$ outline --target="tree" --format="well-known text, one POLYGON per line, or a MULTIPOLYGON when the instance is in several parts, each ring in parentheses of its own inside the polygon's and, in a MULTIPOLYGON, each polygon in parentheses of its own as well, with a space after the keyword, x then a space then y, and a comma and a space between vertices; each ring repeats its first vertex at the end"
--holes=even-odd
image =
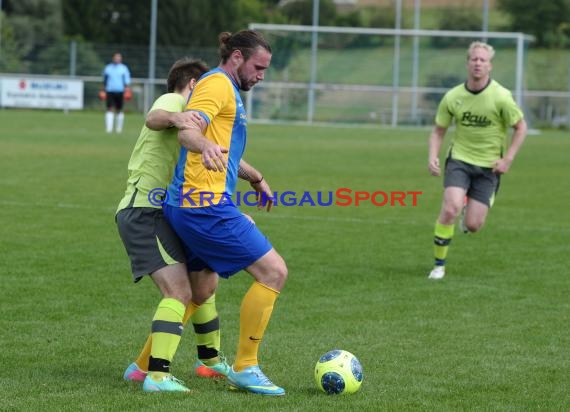
POLYGON ((193 47, 212 47, 217 48, 218 44, 217 38, 220 31, 228 31, 232 32, 243 28, 243 18, 238 1, 229 0, 206 1, 202 0, 160 0, 158 14, 158 35, 157 44, 193 47))
POLYGON ((101 43, 148 44, 149 38, 150 1, 130 0, 124 0, 118 1, 110 0, 87 1, 83 0, 62 0, 62 11, 65 23, 65 34, 69 36, 80 36, 88 41, 101 43))
POLYGON ((564 29, 570 22, 570 0, 550 0, 546 1, 526 0, 498 0, 498 8, 510 15, 512 20, 510 29, 513 31, 528 33, 534 35, 536 39, 536 46, 553 48, 558 46, 562 46, 568 42, 568 33, 564 29))
MULTIPOLYGON (((313 0, 294 0, 286 3, 282 8, 282 13, 287 17, 290 24, 312 25, 313 15, 313 0)), ((319 26, 332 26, 336 25, 337 15, 336 6, 332 0, 320 0, 319 5, 319 26)))
MULTIPOLYGON (((438 27, 440 30, 477 31, 482 27, 482 20, 479 14, 474 9, 453 7, 445 9, 440 13, 438 27)), ((446 37, 433 37, 430 42, 437 48, 462 47, 466 47, 473 39, 446 37)))
POLYGON ((62 38, 63 32, 63 27, 61 11, 61 0, 13 0, 11 1, 6 1, 5 9, 7 22, 10 28, 11 39, 14 43, 19 57, 23 59, 36 55, 41 48, 62 38))
POLYGON ((4 13, 0 10, 2 21, 2 25, 0 35, 2 40, 0 52, 0 72, 15 72, 24 71, 24 69, 20 57, 19 49, 14 38, 14 31, 10 22, 5 18, 4 13))
MULTIPOLYGON (((222 31, 235 31, 247 27, 250 22, 264 21, 264 15, 275 7, 270 0, 159 0, 157 4, 157 45, 173 46, 217 47, 217 36, 222 31)), ((148 45, 150 28, 151 0, 100 0, 96 1, 74 0, 61 0, 63 5, 63 14, 65 23, 65 34, 71 36, 79 35, 87 41, 99 43, 120 43, 134 45, 148 45)))

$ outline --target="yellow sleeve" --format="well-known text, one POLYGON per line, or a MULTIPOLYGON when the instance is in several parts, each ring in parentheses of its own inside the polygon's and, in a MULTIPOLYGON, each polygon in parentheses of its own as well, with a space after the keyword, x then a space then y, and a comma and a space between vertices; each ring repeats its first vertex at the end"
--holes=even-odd
POLYGON ((207 77, 198 82, 185 109, 198 111, 206 115, 210 122, 220 113, 227 104, 227 100, 233 96, 233 88, 229 80, 225 75, 218 73, 207 77))

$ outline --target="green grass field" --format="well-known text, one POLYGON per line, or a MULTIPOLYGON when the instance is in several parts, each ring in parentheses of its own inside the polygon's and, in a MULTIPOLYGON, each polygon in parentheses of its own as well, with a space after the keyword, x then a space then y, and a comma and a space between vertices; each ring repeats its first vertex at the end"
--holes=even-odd
MULTIPOLYGON (((0 410, 94 411, 107 410, 284 411, 466 411, 570 411, 570 288, 568 248, 570 237, 569 193, 567 180, 570 140, 565 132, 547 132, 528 138, 510 173, 503 178, 500 194, 483 231, 472 236, 457 233, 449 253, 447 277, 439 283, 426 279, 432 264, 433 225, 440 206, 441 180, 428 175, 426 167, 428 130, 251 125, 246 159, 260 169, 275 191, 333 191, 342 187, 364 191, 423 191, 416 206, 378 207, 369 204, 345 207, 277 206, 269 214, 245 207, 289 264, 289 279, 276 306, 261 348, 260 359, 264 371, 288 393, 279 399, 229 392, 225 385, 193 378, 190 373, 195 357, 194 338, 188 327, 173 363, 173 372, 195 390, 190 394, 144 394, 139 385, 121 381, 123 370, 136 356, 146 337, 159 295, 149 279, 132 284, 129 264, 114 223, 114 211, 124 189, 127 162, 143 118, 140 114, 127 115, 125 132, 121 136, 103 133, 103 114, 0 110, 0 217, 1 347, 0 410), (361 391, 345 398, 319 394, 313 381, 313 366, 321 354, 338 347, 358 355, 365 375, 361 391)), ((217 300, 222 324, 222 348, 232 361, 237 343, 239 305, 252 279, 244 272, 220 283, 217 300)))

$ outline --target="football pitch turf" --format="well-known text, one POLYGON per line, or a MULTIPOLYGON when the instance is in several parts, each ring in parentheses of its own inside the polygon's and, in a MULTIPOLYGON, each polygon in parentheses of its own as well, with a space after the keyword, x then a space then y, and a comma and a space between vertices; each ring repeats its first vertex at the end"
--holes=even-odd
MULTIPOLYGON (((159 295, 149 278, 133 285, 129 263, 114 223, 114 210, 124 191, 128 159, 144 118, 139 114, 127 114, 124 134, 104 134, 102 113, 0 110, 0 217, 1 346, 0 410, 97 411, 101 410, 292 411, 459 411, 570 411, 570 195, 568 182, 570 142, 569 132, 546 132, 528 137, 509 174, 504 176, 498 198, 480 234, 456 233, 449 252, 446 278, 434 282, 426 279, 433 263, 433 224, 440 208, 442 180, 427 173, 427 130, 250 124, 248 145, 244 158, 263 172, 272 189, 297 206, 278 205, 269 213, 242 205, 288 263, 289 279, 277 302, 260 351, 260 364, 269 377, 288 392, 284 398, 274 398, 229 391, 226 385, 192 377, 196 348, 191 326, 187 328, 172 366, 173 373, 193 390, 191 394, 145 394, 139 385, 121 380, 123 371, 135 358, 148 333, 159 295), (317 391, 312 370, 320 355, 334 348, 349 350, 361 360, 365 378, 360 392, 347 396, 328 396, 317 391), (355 192, 421 192, 414 207, 409 195, 402 204, 377 206, 366 200, 355 206, 355 192), (342 188, 352 190, 350 206, 322 206, 330 193, 342 188)), ((216 296, 222 331, 222 349, 232 362, 237 345, 239 306, 252 278, 244 272, 221 282, 216 296)), ((244 193, 249 187, 241 181, 237 189, 244 193)))

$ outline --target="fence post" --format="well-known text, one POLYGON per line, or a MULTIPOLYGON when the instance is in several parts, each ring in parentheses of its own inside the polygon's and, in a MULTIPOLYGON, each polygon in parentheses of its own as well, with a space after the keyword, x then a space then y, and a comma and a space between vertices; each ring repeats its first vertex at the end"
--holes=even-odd
POLYGON ((570 131, 570 60, 569 58, 568 71, 568 100, 567 105, 566 116, 567 126, 570 131))
POLYGON ((76 76, 77 56, 77 45, 76 41, 72 40, 71 42, 70 40, 70 47, 69 68, 69 72, 70 76, 74 77, 76 76))

